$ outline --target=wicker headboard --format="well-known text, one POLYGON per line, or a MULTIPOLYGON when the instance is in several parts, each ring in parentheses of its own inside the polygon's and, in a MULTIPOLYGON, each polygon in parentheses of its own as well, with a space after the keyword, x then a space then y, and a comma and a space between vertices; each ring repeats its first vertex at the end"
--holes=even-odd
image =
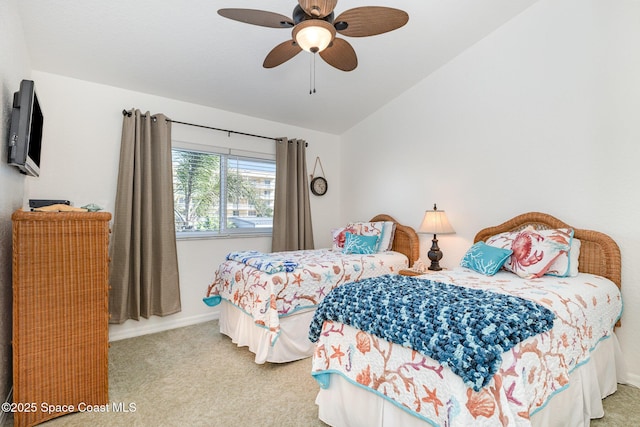
POLYGON ((607 235, 600 232, 575 228, 548 214, 537 212, 531 212, 519 215, 499 225, 483 229, 476 234, 474 242, 483 241, 496 234, 509 231, 518 231, 530 225, 537 229, 574 228, 574 237, 581 241, 581 245, 578 264, 578 271, 598 275, 608 278, 621 288, 621 257, 619 248, 615 241, 607 235))
POLYGON ((371 222, 380 221, 391 221, 396 223, 396 227, 391 250, 405 254, 409 260, 409 267, 413 266, 414 262, 419 258, 419 237, 413 228, 409 226, 400 224, 393 218, 391 216, 384 214, 378 214, 370 220, 371 222))

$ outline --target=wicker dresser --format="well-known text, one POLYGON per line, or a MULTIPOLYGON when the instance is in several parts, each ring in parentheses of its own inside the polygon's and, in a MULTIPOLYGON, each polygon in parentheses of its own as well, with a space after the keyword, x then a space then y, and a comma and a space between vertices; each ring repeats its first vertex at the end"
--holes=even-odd
POLYGON ((13 229, 13 392, 15 407, 14 426, 30 426, 61 415, 82 410, 84 405, 106 405, 108 401, 108 267, 109 213, 67 212, 26 212, 19 210, 12 215, 13 229))

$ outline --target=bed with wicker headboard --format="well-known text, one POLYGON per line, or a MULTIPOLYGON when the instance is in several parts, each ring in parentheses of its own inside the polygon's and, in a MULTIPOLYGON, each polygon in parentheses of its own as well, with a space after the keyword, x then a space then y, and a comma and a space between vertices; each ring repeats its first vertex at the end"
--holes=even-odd
POLYGON ((281 252, 270 254, 229 254, 226 260, 218 266, 213 281, 208 285, 204 302, 220 308, 219 328, 222 333, 229 336, 238 346, 248 346, 250 351, 256 354, 255 363, 271 362, 276 363, 292 361, 311 356, 314 346, 308 339, 308 328, 316 306, 332 289, 343 284, 381 275, 396 274, 401 270, 411 266, 419 257, 419 238, 412 227, 398 223, 394 218, 386 214, 380 214, 365 222, 348 223, 345 227, 330 231, 333 236, 332 248, 313 250, 281 252), (363 240, 376 245, 374 253, 367 252, 367 247, 356 244, 347 248, 344 239, 347 233, 359 235, 363 240), (256 268, 257 264, 275 266, 279 261, 296 267, 282 270, 261 271, 256 268))
MULTIPOLYGON (((459 267, 422 276, 392 279, 417 288, 416 280, 428 280, 438 291, 418 295, 415 301, 432 300, 432 296, 454 285, 479 291, 525 298, 551 310, 555 316, 552 329, 529 337, 501 355, 499 368, 486 385, 477 390, 452 371, 453 359, 446 363, 439 362, 439 350, 451 344, 451 340, 424 353, 387 340, 350 325, 347 317, 340 321, 323 319, 312 362, 312 374, 321 385, 317 398, 320 419, 331 426, 393 426, 412 427, 436 425, 471 425, 482 422, 487 425, 589 425, 589 419, 603 417, 602 399, 616 390, 618 376, 625 377, 614 327, 621 314, 621 260, 619 247, 612 238, 601 232, 575 228, 548 214, 530 211, 497 225, 481 229, 463 260, 479 242, 490 242, 503 233, 518 235, 530 226, 548 236, 558 230, 572 229, 572 239, 579 240, 578 273, 560 277, 546 275, 524 278, 503 269, 492 275, 481 274, 473 269, 459 267)), ((446 330, 454 328, 453 306, 434 297, 441 305, 430 304, 441 317, 430 318, 422 310, 418 316, 431 319, 414 327, 418 331, 439 330, 441 321, 447 324, 446 330)), ((483 307, 478 320, 485 321, 495 315, 483 307)), ((461 348, 454 344, 451 354, 468 354, 461 348)), ((409 309, 398 300, 391 306, 403 307, 399 313, 409 309)), ((339 304, 331 295, 326 306, 339 304)), ((427 334, 427 343, 441 342, 427 334)), ((369 308, 359 303, 359 310, 367 312, 369 308)), ((482 333, 493 330, 490 322, 482 333)), ((325 311, 325 304, 321 304, 317 314, 325 311)), ((313 332, 316 322, 315 318, 310 327, 313 332)), ((485 354, 477 350, 473 357, 485 354)))
POLYGON ((580 272, 595 274, 609 279, 621 288, 621 259, 620 250, 616 242, 609 236, 601 232, 576 228, 569 225, 549 214, 537 212, 531 212, 519 215, 499 225, 483 229, 476 234, 474 241, 485 241, 492 236, 505 232, 518 231, 530 226, 538 230, 549 229, 570 228, 574 230, 573 237, 581 241, 578 268, 580 272))
POLYGON ((419 238, 414 229, 410 226, 401 224, 391 216, 386 214, 380 214, 373 217, 370 221, 372 222, 389 221, 395 223, 395 230, 392 247, 392 251, 398 252, 403 254, 409 259, 409 267, 413 266, 414 262, 420 257, 419 248, 419 238))

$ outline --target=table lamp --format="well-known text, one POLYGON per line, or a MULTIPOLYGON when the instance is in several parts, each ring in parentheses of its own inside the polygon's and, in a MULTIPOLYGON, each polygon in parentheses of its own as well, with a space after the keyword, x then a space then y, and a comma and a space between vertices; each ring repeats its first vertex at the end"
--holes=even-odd
POLYGON ((428 269, 430 270, 439 271, 443 269, 439 266, 439 261, 443 255, 438 246, 437 234, 452 234, 456 232, 452 227, 444 211, 437 209, 436 204, 434 204, 433 210, 428 210, 426 211, 421 225, 418 232, 422 233, 433 234, 432 245, 428 253, 428 258, 432 261, 428 269))

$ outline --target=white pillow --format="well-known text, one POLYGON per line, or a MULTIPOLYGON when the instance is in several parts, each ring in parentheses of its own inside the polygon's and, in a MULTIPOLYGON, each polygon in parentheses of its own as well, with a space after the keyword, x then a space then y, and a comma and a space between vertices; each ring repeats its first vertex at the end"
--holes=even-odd
POLYGON ((570 276, 574 277, 578 275, 578 260, 580 252, 581 243, 579 239, 572 238, 568 256, 565 254, 562 255, 553 262, 546 274, 555 276, 564 277, 570 276))
POLYGON ((383 227, 382 234, 379 240, 379 244, 377 252, 383 252, 388 251, 392 249, 393 240, 395 233, 396 228, 396 224, 392 221, 385 221, 383 227))

